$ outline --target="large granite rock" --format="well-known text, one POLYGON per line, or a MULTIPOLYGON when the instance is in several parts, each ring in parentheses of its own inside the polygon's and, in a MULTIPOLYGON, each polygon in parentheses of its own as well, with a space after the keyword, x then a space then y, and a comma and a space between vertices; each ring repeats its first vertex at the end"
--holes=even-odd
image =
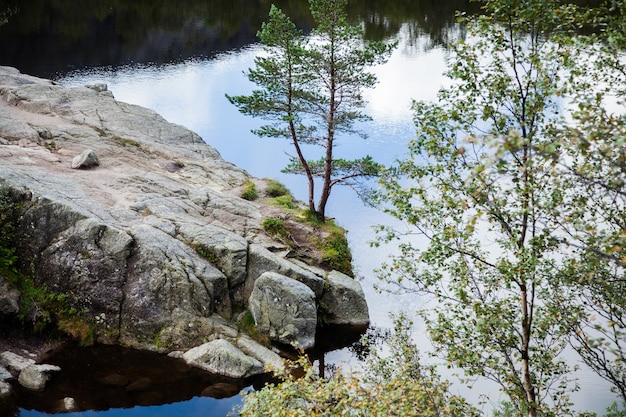
POLYGON ((289 277, 273 272, 264 272, 256 281, 249 302, 249 307, 257 326, 258 331, 268 334, 271 339, 284 344, 289 344, 302 349, 308 349, 314 346, 317 323, 317 315, 314 292, 306 285, 289 277))
POLYGON ((54 373, 60 372, 61 368, 55 365, 43 364, 33 364, 23 369, 19 374, 18 381, 22 386, 28 389, 36 391, 42 391, 54 373))
POLYGON ((227 341, 223 339, 219 339, 191 349, 183 354, 183 358, 189 365, 215 373, 234 378, 244 378, 264 372, 263 364, 258 360, 247 355, 227 341))
MULTIPOLYGON (((267 272, 276 272, 298 284, 306 305, 289 307, 301 314, 294 338, 274 329, 276 340, 311 347, 315 332, 315 306, 333 284, 325 279, 325 274, 308 270, 286 258, 286 254, 270 251, 277 244, 260 232, 262 219, 275 215, 278 208, 240 199, 238 189, 249 177, 245 171, 223 160, 217 151, 188 129, 168 122, 152 110, 116 101, 105 85, 66 88, 47 80, 27 76, 12 68, 0 67, 0 192, 13 203, 6 218, 13 222, 19 268, 53 293, 65 294, 70 304, 92 331, 97 341, 159 351, 185 350, 211 339, 234 339, 239 329, 230 321, 235 307, 246 308, 258 280, 267 272), (91 163, 89 169, 72 169, 72 161, 87 149, 97 156, 99 164, 91 163)), ((0 282, 2 313, 14 314, 20 296, 0 282)), ((363 299, 356 303, 362 310, 356 317, 363 317, 367 310, 363 299)), ((270 355, 262 363, 280 362, 270 355)))
POLYGON ((352 278, 345 275, 337 271, 331 271, 327 276, 327 280, 328 284, 320 300, 320 313, 322 321, 327 324, 332 325, 365 326, 369 325, 369 315, 367 306, 362 288, 360 284, 352 278))

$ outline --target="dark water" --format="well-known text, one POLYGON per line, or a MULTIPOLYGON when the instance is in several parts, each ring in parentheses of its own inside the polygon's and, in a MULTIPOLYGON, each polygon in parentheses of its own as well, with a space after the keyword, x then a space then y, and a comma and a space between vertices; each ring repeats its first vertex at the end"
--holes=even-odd
MULTIPOLYGON (((259 122, 241 115, 223 96, 246 93, 252 88, 241 72, 250 67, 260 50, 254 35, 266 17, 270 2, 241 0, 230 1, 106 0, 72 1, 56 0, 0 1, 0 17, 9 15, 8 22, 0 27, 0 65, 11 65, 25 73, 53 79, 68 86, 105 81, 117 99, 154 109, 170 121, 181 124, 197 132, 225 158, 258 177, 276 178, 288 186, 297 198, 304 199, 306 191, 301 178, 283 174, 279 171, 287 162, 286 145, 277 141, 264 141, 249 133, 259 122)), ((379 162, 388 163, 403 155, 407 142, 413 136, 412 117, 409 107, 411 99, 434 99, 437 90, 443 83, 447 42, 463 35, 463 29, 456 24, 455 10, 469 10, 470 2, 461 0, 396 0, 388 1, 352 0, 349 7, 350 19, 364 23, 368 39, 399 39, 400 45, 387 64, 375 69, 380 81, 376 89, 365 94, 369 104, 366 110, 375 120, 366 127, 370 137, 366 142, 345 139, 337 149, 339 157, 360 157, 364 151, 375 156, 379 162)), ((78 416, 226 416, 231 408, 241 400, 239 396, 217 399, 206 396, 205 388, 215 385, 208 375, 193 375, 168 359, 150 357, 153 361, 107 350, 89 357, 87 352, 72 353, 78 372, 71 378, 85 393, 73 392, 91 411, 74 414, 78 416), (83 383, 81 369, 92 373, 109 368, 108 360, 98 363, 97 357, 132 357, 129 366, 138 368, 137 379, 145 367, 173 368, 182 391, 167 395, 168 388, 156 389, 157 377, 146 376, 155 384, 153 389, 105 394, 107 389, 94 389, 83 383)), ((368 243, 374 236, 370 226, 381 223, 390 224, 393 220, 361 203, 351 190, 336 189, 327 210, 347 230, 356 269, 367 297, 373 326, 390 327, 389 313, 401 310, 413 311, 423 306, 423 301, 414 295, 394 296, 377 292, 375 269, 388 258, 390 249, 372 249, 368 243)), ((50 394, 19 393, 17 416, 42 416, 54 412, 55 404, 69 392, 71 383, 59 378, 50 385, 50 394)), ((581 410, 603 411, 613 400, 606 384, 584 368, 579 375, 583 389, 571 397, 581 410)), ((331 332, 323 360, 327 364, 355 363, 353 349, 343 349, 331 332)), ((305 31, 312 25, 306 1, 275 1, 305 31)), ((497 388, 477 382, 473 388, 453 385, 453 389, 474 400, 481 394, 487 394, 493 406, 499 402, 497 388)), ((422 351, 432 350, 422 324, 416 323, 415 340, 422 351)), ((230 383, 237 388, 248 385, 249 381, 230 383)))
MULTIPOLYGON (((170 64, 192 59, 205 59, 252 44, 257 40, 255 35, 262 22, 266 20, 270 4, 274 3, 281 8, 305 31, 312 25, 307 1, 299 1, 199 0, 175 1, 163 0, 43 0, 5 0, 0 3, 0 17, 5 16, 9 21, 0 28, 0 64, 14 66, 26 73, 47 78, 59 77, 71 71, 94 67, 155 64, 170 64)), ((370 39, 384 39, 396 36, 404 24, 410 25, 410 34, 416 39, 426 33, 434 46, 445 43, 454 24, 456 10, 467 10, 470 6, 470 0, 396 0, 388 1, 352 0, 349 7, 351 19, 365 23, 366 37, 370 39)))

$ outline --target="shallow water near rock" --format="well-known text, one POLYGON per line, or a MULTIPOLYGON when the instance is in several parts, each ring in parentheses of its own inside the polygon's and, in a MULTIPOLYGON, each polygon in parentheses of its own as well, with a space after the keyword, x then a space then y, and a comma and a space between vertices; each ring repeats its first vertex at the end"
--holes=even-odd
POLYGON ((195 415, 192 409, 202 410, 203 415, 226 415, 241 399, 240 390, 262 382, 262 378, 239 380, 230 379, 208 373, 188 366, 183 360, 168 357, 161 354, 105 345, 86 347, 71 345, 63 348, 46 358, 44 362, 60 366, 62 371, 51 380, 43 392, 33 392, 15 385, 15 392, 6 410, 0 409, 0 415, 29 416, 68 413, 63 400, 69 396, 76 403, 76 410, 68 415, 169 415, 178 414, 182 408, 189 410, 183 415, 195 415), (182 401, 187 405, 181 406, 182 401))

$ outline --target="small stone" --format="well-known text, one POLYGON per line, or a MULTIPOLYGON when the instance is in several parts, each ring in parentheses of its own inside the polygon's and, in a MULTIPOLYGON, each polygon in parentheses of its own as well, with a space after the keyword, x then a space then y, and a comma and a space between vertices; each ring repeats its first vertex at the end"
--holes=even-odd
POLYGON ((71 166, 74 169, 84 168, 88 169, 99 165, 99 160, 94 150, 89 149, 84 151, 79 155, 73 158, 71 166))
POLYGON ((93 84, 85 85, 85 87, 93 90, 97 92, 104 92, 108 90, 108 87, 106 83, 97 83, 93 84))
POLYGON ((0 381, 0 399, 10 395, 11 391, 12 391, 12 387, 8 382, 4 381, 0 381))
POLYGON ((66 411, 75 411, 78 409, 77 406, 75 399, 71 397, 65 397, 63 400, 63 404, 66 411))

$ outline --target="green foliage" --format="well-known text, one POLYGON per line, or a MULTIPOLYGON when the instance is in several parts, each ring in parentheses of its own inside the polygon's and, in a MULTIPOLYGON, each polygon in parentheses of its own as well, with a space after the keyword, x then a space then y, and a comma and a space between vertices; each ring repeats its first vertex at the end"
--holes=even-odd
POLYGON ((283 221, 278 217, 271 217, 269 218, 265 218, 262 223, 263 230, 271 236, 277 238, 275 237, 282 238, 286 238, 289 234, 288 230, 283 221))
POLYGON ((338 159, 333 155, 336 140, 342 135, 356 134, 365 137, 363 133, 355 129, 355 122, 369 120, 368 116, 361 112, 365 105, 362 93, 363 89, 372 87, 376 81, 376 77, 368 71, 368 67, 385 62, 394 46, 380 42, 363 42, 362 27, 348 25, 346 17, 346 0, 310 0, 311 13, 316 24, 310 37, 304 37, 289 18, 279 9, 272 4, 268 20, 257 35, 266 48, 267 55, 255 58, 255 68, 249 70, 247 77, 260 87, 248 96, 227 96, 228 100, 245 114, 271 121, 254 132, 261 137, 284 138, 291 142, 297 155, 284 172, 304 174, 307 178, 309 188, 308 199, 309 208, 321 220, 325 220, 325 208, 333 186, 338 184, 351 185, 359 179, 366 178, 375 174, 377 165, 368 157, 353 161, 338 159), (303 144, 320 145, 323 154, 321 163, 312 163, 304 156, 303 144), (315 176, 322 177, 322 186, 318 204, 315 203, 315 176))
POLYGON ((278 205, 284 207, 288 209, 295 209, 296 207, 292 196, 288 194, 289 195, 282 195, 274 198, 273 201, 278 205))
POLYGON ((268 196, 273 197, 279 197, 289 195, 290 193, 286 186, 279 182, 275 180, 268 180, 265 192, 268 196))
POLYGON ((352 267, 352 256, 344 230, 339 228, 334 228, 322 244, 322 263, 332 269, 336 270, 350 276, 355 276, 352 267))
POLYGON ((253 181, 249 180, 247 180, 244 185, 244 188, 241 194, 242 198, 249 201, 253 201, 257 199, 258 197, 258 192, 256 186, 256 185, 253 181))
POLYGON ((282 374, 280 383, 268 385, 260 391, 251 392, 245 395, 243 406, 238 411, 242 417, 349 416, 447 417, 458 416, 470 417, 479 415, 477 410, 468 405, 463 399, 449 393, 448 384, 439 380, 434 369, 425 366, 420 363, 419 353, 411 342, 405 321, 401 318, 396 326, 395 337, 390 340, 391 355, 386 359, 374 352, 364 367, 367 371, 364 375, 337 373, 330 380, 319 376, 304 356, 291 366, 302 369, 305 376, 297 377, 289 370, 282 374))
MULTIPOLYGON (((555 140, 556 127, 564 122, 557 100, 566 90, 564 75, 572 69, 573 46, 562 35, 572 36, 578 11, 571 5, 540 1, 486 0, 484 15, 467 18, 469 39, 455 46, 448 75, 453 83, 440 91, 438 103, 414 102, 417 138, 410 143, 408 157, 389 169, 383 177, 383 200, 388 212, 410 224, 426 244, 408 236, 400 246, 400 255, 381 269, 381 277, 402 289, 431 295, 438 307, 422 312, 433 342, 451 366, 460 367, 470 377, 484 377, 499 384, 514 415, 563 414, 569 412, 568 366, 560 354, 568 341, 571 330, 585 314, 567 281, 557 272, 565 267, 563 260, 567 248, 562 246, 559 234, 566 191, 559 182, 560 173, 554 157, 561 152, 561 142, 555 140)), ((399 233, 387 227, 383 240, 401 237, 399 233)))
POLYGON ((14 202, 10 194, 10 190, 4 186, 0 186, 0 270, 11 271, 15 272, 15 265, 17 261, 17 257, 15 253, 15 246, 13 241, 14 237, 15 221, 15 217, 14 202))
POLYGON ((216 254, 208 247, 204 245, 195 245, 194 249, 199 255, 209 261, 210 263, 214 265, 218 265, 219 259, 218 259, 216 254))

